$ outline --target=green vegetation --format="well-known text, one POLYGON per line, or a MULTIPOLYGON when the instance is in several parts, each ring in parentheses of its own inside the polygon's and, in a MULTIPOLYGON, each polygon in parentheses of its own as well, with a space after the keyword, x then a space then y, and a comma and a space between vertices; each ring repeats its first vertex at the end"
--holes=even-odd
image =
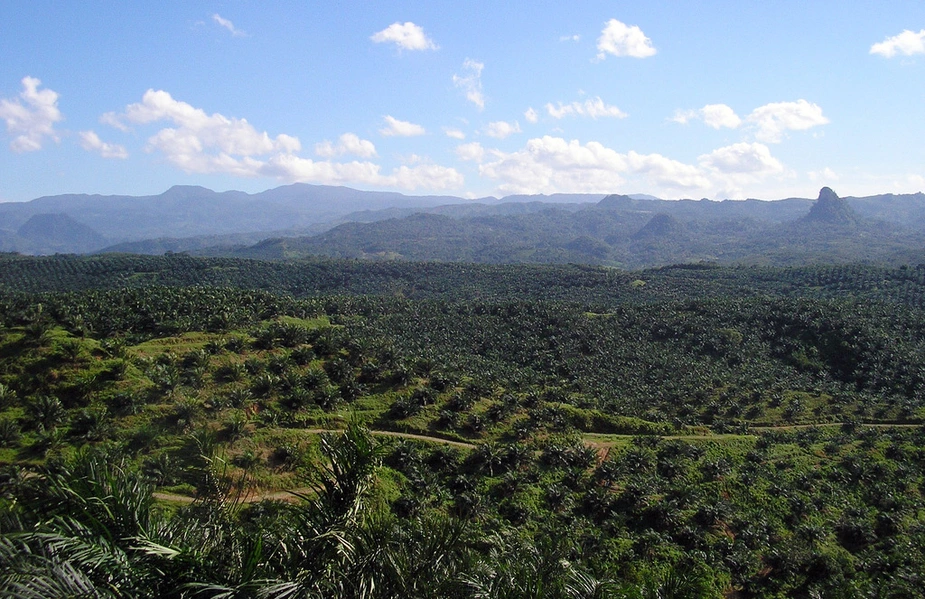
POLYGON ((0 258, 0 597, 923 597, 925 578, 925 269, 852 266, 787 269, 698 266, 627 272, 595 267, 339 262, 278 263, 176 256, 0 258))

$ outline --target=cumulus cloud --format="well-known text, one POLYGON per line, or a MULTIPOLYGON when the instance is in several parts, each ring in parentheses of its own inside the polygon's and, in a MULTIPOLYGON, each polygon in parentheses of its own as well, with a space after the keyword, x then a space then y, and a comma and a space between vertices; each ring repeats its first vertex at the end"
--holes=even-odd
POLYGON ((497 121, 495 122, 490 122, 483 131, 487 136, 499 139, 504 139, 512 134, 522 132, 518 122, 511 123, 503 121, 497 121))
POLYGON ((737 115, 732 108, 724 104, 711 104, 697 110, 692 110, 676 111, 671 120, 681 124, 685 124, 694 119, 700 119, 707 125, 715 129, 726 128, 738 128, 742 122, 741 118, 737 115))
POLYGON ((755 138, 766 143, 779 143, 783 138, 785 132, 792 130, 804 130, 830 122, 823 114, 822 108, 816 104, 801 99, 795 102, 784 102, 770 103, 753 110, 746 120, 756 128, 755 138))
POLYGON ((578 116, 586 116, 595 119, 604 117, 615 118, 625 118, 627 114, 615 106, 605 104, 601 97, 587 100, 583 103, 577 101, 564 105, 560 102, 557 107, 550 103, 546 104, 546 109, 549 115, 556 119, 561 119, 567 116, 577 115, 578 116))
POLYGON ((376 43, 394 43, 401 49, 418 51, 427 50, 437 50, 438 46, 429 38, 425 34, 423 28, 411 22, 400 23, 396 22, 381 31, 375 33, 369 38, 376 43))
POLYGON ((22 90, 18 99, 0 99, 0 116, 6 123, 8 133, 14 137, 9 146, 15 152, 27 152, 41 149, 43 140, 47 138, 58 141, 53 125, 64 119, 57 106, 58 94, 50 89, 38 89, 41 84, 39 79, 27 76, 21 80, 22 90))
MULTIPOLYGON (((148 139, 146 150, 160 152, 168 162, 190 173, 220 173, 243 177, 270 177, 287 182, 309 182, 327 184, 362 184, 381 187, 397 187, 410 190, 455 188, 462 185, 464 179, 455 169, 431 164, 422 164, 412 167, 403 166, 383 175, 380 165, 367 161, 337 162, 326 160, 315 161, 295 155, 302 148, 298 138, 282 134, 272 138, 265 132, 259 132, 244 119, 230 118, 217 113, 209 115, 205 111, 174 99, 167 92, 148 90, 141 102, 127 106, 123 113, 106 115, 104 120, 123 127, 165 121, 174 125, 161 129, 148 139)), ((349 153, 364 156, 375 155, 373 144, 350 133, 341 136, 337 143, 323 142, 315 148, 325 157, 349 153)), ((414 130, 418 126, 387 117, 391 130, 414 130)))
POLYGON ((615 19, 610 19, 605 25, 597 44, 598 53, 597 58, 602 61, 608 54, 619 57, 627 57, 644 58, 656 54, 656 50, 649 39, 637 25, 629 26, 615 19))
POLYGON ((659 154, 639 154, 631 150, 627 155, 630 171, 636 174, 641 174, 646 176, 657 185, 665 188, 690 190, 708 188, 711 184, 710 180, 695 166, 686 164, 666 157, 659 154))
POLYGON ((674 189, 697 189, 709 187, 710 182, 696 166, 685 164, 657 154, 620 153, 597 142, 582 143, 549 136, 529 140, 523 149, 509 153, 494 150, 482 152, 481 159, 475 148, 457 149, 457 153, 471 155, 473 160, 480 160, 479 172, 483 176, 498 181, 500 191, 507 193, 544 193, 567 192, 611 193, 620 187, 628 175, 639 175, 662 187, 674 189))
POLYGON ((462 131, 458 129, 452 128, 445 128, 444 131, 447 136, 454 139, 463 140, 466 138, 466 134, 462 131))
POLYGON ((478 62, 468 58, 463 62, 464 75, 453 74, 453 82, 455 86, 463 90, 468 101, 476 105, 480 110, 484 109, 485 99, 482 91, 481 74, 484 67, 484 63, 478 62))
POLYGON ((528 122, 533 124, 537 123, 539 119, 539 114, 534 108, 530 107, 524 112, 524 117, 528 122))
POLYGON ((374 144, 370 141, 361 139, 356 135, 352 133, 346 133, 341 136, 336 144, 326 140, 315 145, 315 154, 322 157, 329 158, 339 156, 346 154, 350 154, 365 158, 376 156, 377 154, 374 144))
POLYGON ((703 107, 700 111, 701 116, 705 124, 715 129, 728 128, 736 128, 740 126, 742 122, 741 118, 735 113, 733 109, 724 104, 710 104, 703 107))
POLYGON ((93 130, 79 132, 81 146, 88 151, 93 151, 98 153, 105 158, 111 158, 124 159, 128 157, 128 153, 126 149, 120 145, 103 142, 93 130))
POLYGON ((209 162, 216 159, 220 165, 230 156, 242 156, 247 157, 275 152, 295 152, 302 148, 297 138, 284 134, 272 138, 265 132, 259 132, 244 119, 230 118, 218 113, 209 114, 184 102, 176 100, 166 91, 149 90, 143 95, 142 102, 129 105, 122 114, 105 114, 103 120, 124 126, 128 123, 144 124, 166 120, 176 126, 161 130, 148 140, 147 149, 162 151, 169 161, 182 168, 194 172, 209 172, 209 162))
POLYGON ((888 38, 881 42, 873 44, 870 49, 870 54, 877 54, 887 58, 891 58, 899 54, 908 56, 912 55, 925 53, 925 28, 918 32, 914 32, 910 30, 905 30, 899 34, 888 38))
POLYGON ((456 151, 457 156, 462 160, 467 161, 482 162, 485 152, 483 148, 479 142, 472 142, 457 146, 456 151))
POLYGON ((408 137, 425 135, 426 131, 423 126, 409 122, 400 120, 388 115, 384 117, 387 127, 380 129, 380 133, 384 136, 391 137, 408 137))
POLYGON ((728 197, 742 196, 743 189, 751 188, 757 183, 775 175, 780 176, 786 172, 782 163, 771 155, 769 148, 764 144, 742 142, 719 148, 710 153, 698 156, 698 163, 709 176, 715 188, 720 189, 722 194, 728 197))
POLYGON ((795 102, 784 102, 770 103, 754 109, 744 120, 738 116, 732 108, 724 104, 710 104, 696 110, 679 110, 669 119, 675 122, 685 124, 696 119, 715 129, 727 128, 734 129, 746 122, 757 140, 767 143, 780 143, 787 131, 804 130, 830 122, 823 114, 822 107, 802 99, 795 102))
POLYGON ((220 26, 224 28, 230 32, 234 37, 246 37, 247 34, 244 31, 237 29, 231 21, 220 16, 220 15, 216 13, 212 15, 212 20, 220 26))
POLYGON ((743 142, 716 149, 709 154, 702 155, 697 159, 700 164, 716 173, 727 175, 734 175, 765 176, 782 172, 784 167, 777 159, 772 156, 768 147, 760 143, 747 143, 743 142))

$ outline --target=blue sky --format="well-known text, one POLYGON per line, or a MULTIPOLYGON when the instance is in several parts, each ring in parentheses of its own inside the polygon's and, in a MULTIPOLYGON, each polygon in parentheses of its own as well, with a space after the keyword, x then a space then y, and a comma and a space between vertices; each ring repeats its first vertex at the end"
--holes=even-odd
POLYGON ((417 194, 477 196, 556 192, 647 193, 667 198, 813 197, 824 184, 844 195, 925 191, 925 2, 663 2, 655 1, 497 2, 432 0, 425 2, 257 2, 253 1, 75 2, 5 0, 0 6, 0 200, 19 201, 58 193, 157 194, 177 183, 254 192, 297 181, 417 194))

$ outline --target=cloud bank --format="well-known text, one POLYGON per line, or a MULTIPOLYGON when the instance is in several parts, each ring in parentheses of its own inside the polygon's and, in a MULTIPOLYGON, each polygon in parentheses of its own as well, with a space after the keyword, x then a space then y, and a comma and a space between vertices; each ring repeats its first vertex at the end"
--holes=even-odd
POLYGON ((787 131, 805 130, 829 123, 829 119, 823 115, 822 107, 801 99, 794 102, 784 102, 770 103, 754 109, 744 120, 737 115, 732 108, 724 104, 711 104, 696 110, 677 111, 670 120, 684 125, 693 120, 702 120, 706 125, 716 129, 726 128, 735 129, 746 123, 757 140, 767 143, 778 143, 782 141, 787 131))
POLYGON ((631 180, 639 185, 679 194, 702 193, 708 190, 718 190, 730 194, 739 193, 743 187, 786 172, 782 163, 772 156, 768 147, 760 143, 741 143, 723 147, 698 157, 696 164, 688 164, 656 153, 644 154, 633 151, 620 152, 595 141, 585 143, 551 136, 529 139, 522 149, 512 152, 484 148, 478 141, 457 146, 456 153, 461 160, 477 163, 480 175, 495 182, 500 193, 549 193, 566 192, 611 193, 623 187, 631 180))
MULTIPOLYGON (((308 182, 337 185, 358 184, 406 189, 448 189, 461 187, 465 179, 455 169, 431 164, 398 167, 388 174, 382 174, 380 165, 367 161, 337 162, 304 158, 296 154, 302 149, 298 138, 284 134, 273 137, 256 129, 244 119, 232 118, 217 113, 211 114, 175 99, 168 92, 148 90, 140 103, 128 105, 122 113, 104 115, 103 121, 124 129, 130 126, 166 122, 172 125, 161 129, 147 140, 146 151, 160 153, 167 162, 188 173, 219 173, 242 177, 269 177, 288 182, 308 182)), ((324 159, 351 153, 364 158, 374 156, 376 152, 373 143, 346 132, 335 143, 325 141, 315 145, 315 152, 324 159)), ((388 132, 393 135, 423 134, 423 127, 387 116, 388 132)), ((89 148, 101 151, 105 144, 88 134, 84 140, 89 148)))

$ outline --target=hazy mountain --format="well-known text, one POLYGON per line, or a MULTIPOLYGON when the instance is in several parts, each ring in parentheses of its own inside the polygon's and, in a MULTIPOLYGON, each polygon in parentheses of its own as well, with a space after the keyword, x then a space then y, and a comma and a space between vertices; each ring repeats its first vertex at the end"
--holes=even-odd
POLYGON ((20 203, 0 203, 0 250, 33 253, 111 251, 146 253, 180 252, 256 254, 283 257, 316 253, 366 258, 379 257, 505 262, 582 261, 634 266, 682 260, 759 260, 761 252, 797 253, 810 246, 824 253, 841 244, 840 252, 864 257, 859 248, 862 237, 877 257, 925 232, 925 194, 838 198, 830 189, 818 200, 797 198, 769 201, 662 200, 643 195, 555 194, 469 200, 451 196, 411 196, 390 192, 369 192, 340 187, 293 184, 254 194, 237 191, 217 192, 202 187, 176 186, 157 196, 61 195, 20 203), (40 218, 28 227, 27 237, 18 232, 32 217, 64 214, 70 221, 40 218), (856 231, 817 231, 811 225, 830 226, 854 224, 856 231), (816 243, 825 235, 832 238, 828 245, 816 243), (791 249, 780 244, 793 237, 791 249), (419 218, 423 214, 441 218, 419 218))
POLYGON ((27 241, 35 247, 48 248, 48 253, 63 252, 82 253, 92 251, 106 243, 106 239, 90 227, 76 220, 67 214, 62 213, 56 214, 37 214, 32 216, 22 225, 17 229, 17 236, 27 241))
POLYGON ((364 223, 346 223, 316 236, 268 240, 249 248, 234 250, 233 255, 260 258, 295 258, 312 255, 367 259, 396 259, 487 262, 579 262, 641 267, 696 261, 796 264, 812 262, 838 262, 862 260, 893 261, 903 252, 925 245, 925 233, 859 215, 846 200, 838 197, 833 190, 824 187, 817 200, 791 199, 774 202, 747 201, 733 202, 647 200, 617 195, 607 196, 595 204, 522 206, 517 212, 501 213, 471 205, 455 213, 446 206, 411 216, 364 223))
POLYGON ((411 196, 390 192, 367 192, 341 187, 294 184, 254 194, 237 191, 217 192, 196 186, 176 186, 157 196, 110 196, 73 194, 44 197, 21 203, 0 203, 0 231, 7 239, 33 216, 40 214, 64 214, 89 227, 107 239, 95 247, 69 246, 64 242, 59 243, 60 248, 6 248, 18 251, 45 253, 52 251, 84 252, 100 249, 110 244, 161 238, 172 238, 264 232, 263 238, 274 232, 302 230, 303 234, 317 225, 360 210, 423 207, 463 202, 460 198, 449 196, 411 196))

